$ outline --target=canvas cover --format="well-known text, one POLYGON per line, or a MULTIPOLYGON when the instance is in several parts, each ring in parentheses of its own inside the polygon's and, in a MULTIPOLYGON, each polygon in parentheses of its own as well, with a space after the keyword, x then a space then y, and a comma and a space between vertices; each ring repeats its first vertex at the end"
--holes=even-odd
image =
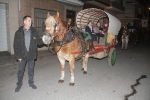
POLYGON ((82 10, 77 14, 76 19, 76 23, 77 27, 78 27, 83 30, 84 30, 87 25, 88 22, 91 21, 95 24, 101 19, 104 18, 108 17, 109 21, 109 25, 108 32, 109 33, 116 35, 118 35, 119 31, 121 27, 121 23, 117 18, 110 14, 105 11, 101 10, 102 9, 93 8, 89 8, 87 9, 82 10))

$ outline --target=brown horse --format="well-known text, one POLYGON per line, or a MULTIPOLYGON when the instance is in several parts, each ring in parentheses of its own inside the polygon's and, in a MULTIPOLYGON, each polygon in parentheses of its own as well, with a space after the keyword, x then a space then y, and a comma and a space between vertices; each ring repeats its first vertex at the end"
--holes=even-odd
MULTIPOLYGON (((42 36, 44 37, 42 37, 45 44, 50 44, 50 41, 53 41, 54 43, 54 49, 57 54, 58 59, 60 63, 61 72, 61 76, 59 81, 57 82, 62 83, 64 82, 65 73, 64 68, 65 70, 65 62, 66 60, 69 61, 71 77, 70 84, 68 85, 73 86, 75 84, 74 81, 74 76, 75 62, 75 58, 76 58, 80 55, 77 53, 78 54, 72 53, 78 51, 82 51, 82 45, 81 41, 78 36, 72 35, 74 36, 69 36, 69 42, 65 40, 68 38, 66 38, 67 34, 72 34, 67 32, 67 27, 63 20, 60 18, 59 17, 59 13, 57 12, 55 16, 51 16, 48 12, 47 17, 47 18, 45 22, 46 28, 47 33, 42 36)), ((87 72, 87 64, 89 56, 88 52, 87 54, 86 52, 83 57, 83 65, 82 69, 84 74, 88 73, 87 72)))

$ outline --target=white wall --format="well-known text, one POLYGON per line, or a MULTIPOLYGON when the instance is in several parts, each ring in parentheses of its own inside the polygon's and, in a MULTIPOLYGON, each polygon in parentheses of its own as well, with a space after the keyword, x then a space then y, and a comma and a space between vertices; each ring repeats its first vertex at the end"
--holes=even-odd
POLYGON ((15 33, 18 29, 19 25, 18 24, 18 0, 9 0, 9 21, 10 33, 9 37, 10 43, 9 42, 10 46, 9 51, 11 54, 14 54, 13 47, 14 37, 15 33))

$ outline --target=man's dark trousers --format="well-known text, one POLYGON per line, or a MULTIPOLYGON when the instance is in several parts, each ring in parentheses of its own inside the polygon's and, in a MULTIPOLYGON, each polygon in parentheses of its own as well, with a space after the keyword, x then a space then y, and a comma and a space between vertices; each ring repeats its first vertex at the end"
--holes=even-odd
POLYGON ((35 82, 33 81, 34 73, 34 60, 21 60, 23 61, 19 62, 19 69, 17 75, 18 75, 18 79, 17 86, 22 86, 22 82, 23 78, 26 65, 27 63, 28 65, 28 74, 29 82, 28 80, 29 85, 31 85, 35 82))

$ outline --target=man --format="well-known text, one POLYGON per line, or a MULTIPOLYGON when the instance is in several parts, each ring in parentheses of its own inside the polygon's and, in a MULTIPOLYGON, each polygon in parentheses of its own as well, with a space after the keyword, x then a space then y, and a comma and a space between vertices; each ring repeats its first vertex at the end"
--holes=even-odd
POLYGON ((97 42, 101 45, 105 44, 104 43, 104 34, 102 34, 102 30, 104 29, 101 28, 101 24, 102 23, 98 22, 97 23, 93 28, 95 34, 96 32, 97 40, 98 38, 97 42))
POLYGON ((93 30, 93 25, 92 21, 89 21, 87 26, 85 27, 85 31, 89 33, 88 35, 90 35, 92 39, 90 39, 88 40, 89 48, 90 50, 94 50, 95 49, 93 43, 93 41, 97 41, 97 37, 93 30))
POLYGON ((92 37, 93 41, 97 41, 97 37, 95 33, 94 34, 93 25, 92 21, 89 21, 87 26, 85 27, 85 31, 89 33, 90 33, 90 34, 92 37))
POLYGON ((34 28, 31 26, 32 22, 31 16, 25 16, 23 19, 23 21, 24 25, 19 28, 20 29, 16 31, 14 39, 14 53, 16 57, 19 62, 19 69, 17 74, 18 78, 17 86, 15 90, 15 92, 19 92, 21 87, 23 83, 22 82, 24 74, 24 69, 25 71, 26 62, 28 65, 28 76, 29 80, 28 82, 30 87, 32 87, 32 89, 37 89, 36 85, 34 85, 34 62, 36 58, 37 52, 37 45, 42 45, 43 43, 42 39, 40 38, 38 33, 35 28, 34 28))

